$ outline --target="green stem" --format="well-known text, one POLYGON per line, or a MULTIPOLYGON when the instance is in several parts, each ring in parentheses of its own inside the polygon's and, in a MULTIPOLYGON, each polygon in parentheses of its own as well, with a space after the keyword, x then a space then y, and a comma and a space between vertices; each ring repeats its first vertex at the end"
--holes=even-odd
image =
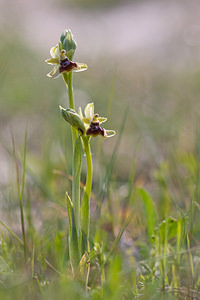
MULTIPOLYGON (((82 202, 81 213, 81 220, 82 230, 85 235, 87 241, 88 243, 89 238, 89 234, 90 214, 90 199, 92 184, 92 176, 93 170, 91 153, 89 141, 89 137, 83 136, 82 137, 83 142, 84 146, 84 149, 86 157, 87 167, 87 173, 86 184, 82 202)), ((88 246, 87 244, 87 248, 88 250, 88 246)))
MULTIPOLYGON (((73 213, 71 213, 73 218, 72 227, 69 239, 69 244, 70 258, 72 267, 76 274, 81 257, 81 243, 82 235, 81 237, 80 216, 80 185, 81 163, 81 142, 76 129, 72 127, 71 129, 72 131, 73 153, 72 170, 73 181, 72 182, 72 201, 73 205, 71 208, 73 213)), ((68 73, 63 73, 63 79, 68 89, 68 93, 69 105, 70 108, 75 110, 74 98, 73 89, 73 76, 72 72, 68 73)))
POLYGON ((74 149, 73 159, 72 172, 73 179, 72 184, 72 197, 74 214, 76 231, 77 235, 78 247, 79 255, 81 252, 81 239, 80 220, 80 185, 81 165, 81 143, 80 136, 76 141, 74 149))
POLYGON ((73 73, 71 71, 68 75, 68 88, 69 102, 70 108, 75 109, 74 101, 73 88, 73 76, 72 78, 73 73))
MULTIPOLYGON (((71 72, 69 73, 63 73, 63 79, 68 89, 68 96, 69 102, 69 106, 71 109, 75 109, 74 101, 73 86, 73 73, 71 72)), ((78 137, 78 134, 76 129, 72 127, 72 134, 73 148, 74 150, 75 143, 78 137)))

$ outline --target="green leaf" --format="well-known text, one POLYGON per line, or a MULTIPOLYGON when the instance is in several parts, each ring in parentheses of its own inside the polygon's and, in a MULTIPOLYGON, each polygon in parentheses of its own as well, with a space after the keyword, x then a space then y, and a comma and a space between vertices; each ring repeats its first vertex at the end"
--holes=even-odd
POLYGON ((144 204, 145 212, 147 223, 148 234, 150 242, 151 242, 152 238, 152 235, 157 222, 157 213, 155 205, 152 198, 149 195, 143 188, 138 188, 139 194, 140 194, 144 204))
POLYGON ((69 253, 71 266, 74 273, 74 275, 77 271, 80 259, 80 257, 78 247, 78 241, 76 227, 75 223, 73 206, 72 202, 68 194, 69 193, 66 193, 67 207, 69 222, 69 253))
POLYGON ((69 223, 69 232, 70 236, 72 232, 72 219, 73 209, 73 205, 71 200, 67 192, 66 193, 67 209, 68 213, 69 223))
POLYGON ((177 236, 177 224, 178 220, 173 218, 174 217, 169 216, 169 217, 161 222, 158 227, 156 227, 154 231, 154 235, 152 236, 159 236, 160 242, 163 244, 167 237, 167 241, 168 241, 177 236))

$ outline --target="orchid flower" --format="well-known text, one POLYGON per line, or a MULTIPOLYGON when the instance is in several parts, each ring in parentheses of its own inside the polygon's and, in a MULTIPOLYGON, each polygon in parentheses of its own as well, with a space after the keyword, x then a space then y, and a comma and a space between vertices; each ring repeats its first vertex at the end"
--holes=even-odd
POLYGON ((106 122, 107 120, 107 118, 101 117, 97 114, 94 113, 94 103, 90 103, 86 105, 84 112, 85 114, 85 118, 83 115, 81 108, 79 108, 79 114, 86 128, 86 135, 96 137, 97 135, 101 135, 105 138, 114 136, 117 133, 113 130, 107 130, 101 127, 100 128, 100 124, 106 122))
POLYGON ((68 54, 65 49, 60 49, 59 45, 55 45, 57 46, 51 48, 50 51, 52 58, 45 60, 48 64, 53 65, 55 65, 53 69, 47 74, 47 76, 53 78, 57 78, 63 73, 70 73, 71 71, 76 72, 80 72, 86 70, 87 70, 87 65, 83 63, 74 62, 69 60, 68 56, 70 56, 70 50, 68 54))

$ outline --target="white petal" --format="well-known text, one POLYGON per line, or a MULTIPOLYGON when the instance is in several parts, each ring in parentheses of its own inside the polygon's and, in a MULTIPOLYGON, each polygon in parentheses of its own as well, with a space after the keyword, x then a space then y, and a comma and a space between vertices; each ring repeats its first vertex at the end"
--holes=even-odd
POLYGON ((113 130, 106 130, 106 133, 105 138, 108 138, 113 136, 117 133, 113 130))
POLYGON ((107 120, 107 118, 102 117, 98 117, 98 120, 100 124, 106 122, 107 120))
POLYGON ((57 65, 51 70, 52 71, 48 73, 47 76, 52 78, 56 78, 59 77, 60 73, 59 72, 59 65, 57 65))
POLYGON ((60 53, 58 45, 56 45, 56 46, 51 48, 50 51, 51 56, 54 58, 59 60, 60 58, 60 53))
POLYGON ((85 109, 84 113, 85 111, 85 115, 87 119, 92 120, 94 116, 94 103, 90 103, 86 105, 85 109))
POLYGON ((76 62, 76 63, 78 66, 78 68, 74 68, 73 71, 74 72, 81 72, 87 70, 87 68, 88 68, 86 64, 82 63, 80 63, 76 62))

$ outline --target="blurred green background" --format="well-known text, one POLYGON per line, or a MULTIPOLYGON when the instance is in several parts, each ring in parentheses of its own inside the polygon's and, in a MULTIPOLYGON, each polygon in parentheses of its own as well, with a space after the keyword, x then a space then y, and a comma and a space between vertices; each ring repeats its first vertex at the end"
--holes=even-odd
MULTIPOLYGON (((35 210, 35 222, 40 228, 43 211, 38 212, 37 201, 43 199, 56 199, 62 201, 66 189, 70 189, 70 179, 66 182, 65 174, 71 175, 71 145, 70 128, 59 115, 58 104, 67 107, 67 93, 61 77, 56 80, 50 79, 45 76, 52 68, 43 62, 50 57, 49 51, 58 41, 62 30, 70 28, 76 38, 78 45, 74 60, 88 64, 88 71, 74 75, 75 105, 84 107, 88 102, 95 102, 95 112, 110 119, 104 126, 108 129, 114 129, 119 134, 121 124, 126 108, 128 112, 114 168, 114 176, 119 197, 123 200, 124 190, 127 191, 130 166, 135 159, 135 174, 134 181, 146 188, 161 208, 166 197, 170 198, 172 209, 167 211, 165 207, 161 213, 160 220, 178 207, 189 207, 189 190, 192 189, 191 175, 198 163, 199 154, 200 76, 200 24, 198 12, 200 8, 200 4, 196 1, 88 1, 38 1, 4 1, 0 3, 0 143, 0 193, 2 221, 17 223, 12 214, 3 213, 17 205, 15 166, 12 156, 13 147, 11 137, 13 133, 17 155, 23 156, 24 139, 26 128, 28 133, 27 152, 28 180, 31 187, 37 185, 37 189, 30 190, 30 198, 35 210), (163 191, 163 187, 167 183, 167 197, 163 191), (190 182, 186 190, 184 182, 190 182)), ((93 157, 95 166, 93 191, 97 194, 100 172, 104 176, 103 171, 113 151, 118 135, 114 138, 103 141, 99 137, 92 141, 93 157), (104 156, 98 150, 101 143, 104 150, 104 156)), ((44 214, 49 211, 46 207, 44 214)))
MULTIPOLYGON (((58 43, 61 32, 65 29, 71 29, 78 43, 74 60, 88 64, 88 71, 74 74, 74 88, 76 108, 85 106, 88 102, 95 102, 95 112, 109 119, 105 124, 105 129, 113 129, 118 133, 114 138, 104 140, 100 137, 91 140, 94 175, 91 206, 91 245, 97 241, 102 245, 102 256, 110 251, 112 243, 131 209, 136 213, 118 245, 123 257, 123 267, 130 269, 134 265, 135 273, 148 274, 137 280, 137 285, 148 285, 151 280, 147 269, 143 268, 143 260, 151 267, 151 259, 155 254, 149 236, 150 217, 136 191, 138 187, 142 187, 148 192, 156 206, 158 213, 158 224, 170 216, 182 222, 182 234, 187 233, 189 237, 197 275, 196 286, 192 285, 195 281, 192 277, 190 286, 189 262, 181 261, 180 283, 184 286, 199 287, 199 280, 200 188, 199 182, 200 174, 200 21, 199 17, 200 1, 172 0, 165 1, 129 0, 86 0, 82 1, 62 0, 57 1, 49 0, 0 0, 0 206, 0 220, 9 226, 17 235, 21 236, 20 220, 14 151, 16 155, 21 177, 25 134, 27 129, 27 170, 24 197, 25 224, 31 256, 35 249, 35 270, 23 266, 23 250, 14 239, 8 239, 7 231, 1 229, 0 254, 5 260, 0 262, 1 276, 0 284, 8 286, 17 285, 34 275, 41 276, 36 278, 45 286, 52 270, 43 258, 48 259, 59 272, 65 270, 69 266, 66 235, 68 223, 64 196, 67 189, 71 195, 71 129, 59 114, 59 106, 68 107, 67 91, 61 76, 55 80, 45 76, 52 68, 45 63, 45 59, 50 58, 49 49, 58 43), (23 276, 19 277, 18 268, 23 276)), ((173 258, 176 249, 175 239, 170 239, 169 244, 173 258)), ((83 156, 83 173, 81 179, 85 184, 85 160, 83 156)), ((181 249, 190 249, 185 238, 181 249)), ((112 290, 118 294, 117 279, 112 290)), ((148 288, 144 299, 149 299, 148 288)), ((153 283, 155 274, 152 266, 153 283)), ((115 275, 120 273, 111 268, 115 275)), ((175 223, 174 219, 168 218, 170 222, 175 223)))

